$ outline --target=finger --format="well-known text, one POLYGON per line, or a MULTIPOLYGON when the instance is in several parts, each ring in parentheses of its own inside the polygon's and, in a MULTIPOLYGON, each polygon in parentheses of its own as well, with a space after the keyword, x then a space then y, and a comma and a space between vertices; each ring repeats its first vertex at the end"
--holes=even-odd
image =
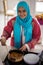
POLYGON ((21 47, 23 48, 20 48, 21 51, 25 51, 25 48, 21 47))
POLYGON ((18 49, 21 50, 22 50, 22 48, 18 49))

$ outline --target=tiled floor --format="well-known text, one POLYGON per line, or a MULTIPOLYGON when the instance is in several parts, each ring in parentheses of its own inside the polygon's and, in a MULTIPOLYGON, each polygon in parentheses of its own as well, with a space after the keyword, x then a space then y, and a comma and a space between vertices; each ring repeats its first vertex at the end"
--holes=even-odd
MULTIPOLYGON (((0 37, 1 37, 2 32, 5 25, 4 19, 4 15, 2 14, 0 14, 0 37)), ((41 31, 42 43, 43 45, 43 25, 41 25, 41 31)), ((6 42, 9 43, 9 41, 10 39, 6 42)), ((8 45, 10 44, 6 44, 8 45)))

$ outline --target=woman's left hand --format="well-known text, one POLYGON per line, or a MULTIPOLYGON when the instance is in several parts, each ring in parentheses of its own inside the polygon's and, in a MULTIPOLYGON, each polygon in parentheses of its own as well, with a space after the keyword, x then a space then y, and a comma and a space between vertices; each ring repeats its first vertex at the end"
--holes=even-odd
POLYGON ((18 50, 25 51, 26 49, 26 45, 24 45, 18 50))

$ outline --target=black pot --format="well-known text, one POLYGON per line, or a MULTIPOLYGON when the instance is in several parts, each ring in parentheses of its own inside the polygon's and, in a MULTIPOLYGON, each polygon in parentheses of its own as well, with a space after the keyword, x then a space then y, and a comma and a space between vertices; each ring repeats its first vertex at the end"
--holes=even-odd
MULTIPOLYGON (((20 64, 23 60, 23 59, 18 62, 17 60, 17 62, 13 61, 12 61, 8 58, 9 63, 11 63, 13 65, 15 64, 16 65, 20 64)), ((18 50, 10 50, 8 54, 9 56, 9 53, 16 52, 22 54, 24 57, 24 53, 22 51, 18 50)), ((7 55, 7 57, 8 57, 8 56, 7 55)))

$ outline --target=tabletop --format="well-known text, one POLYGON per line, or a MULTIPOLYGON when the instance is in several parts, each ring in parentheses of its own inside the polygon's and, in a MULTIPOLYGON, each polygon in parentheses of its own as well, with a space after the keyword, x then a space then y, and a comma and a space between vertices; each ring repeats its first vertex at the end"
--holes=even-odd
MULTIPOLYGON (((4 60, 8 53, 11 49, 15 49, 13 47, 9 46, 1 46, 0 44, 0 64, 3 65, 2 61, 4 60)), ((40 53, 43 49, 43 45, 37 44, 39 45, 34 46, 36 47, 28 51, 33 52, 40 53)))

